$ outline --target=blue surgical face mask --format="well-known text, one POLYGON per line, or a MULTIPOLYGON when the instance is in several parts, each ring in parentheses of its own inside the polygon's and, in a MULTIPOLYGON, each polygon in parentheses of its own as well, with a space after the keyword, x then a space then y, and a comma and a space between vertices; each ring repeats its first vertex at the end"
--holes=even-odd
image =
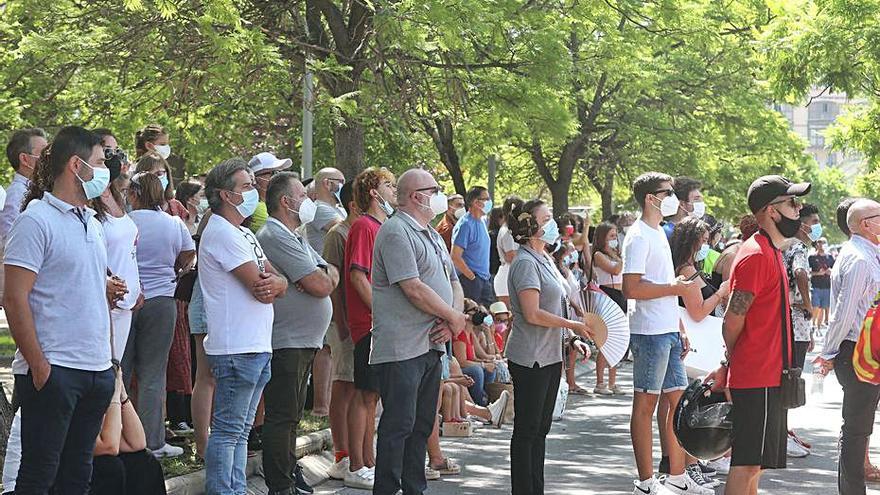
POLYGON ((91 200, 101 195, 106 189, 110 181, 110 171, 106 168, 100 168, 94 167, 85 161, 78 157, 79 160, 93 171, 93 176, 91 180, 87 181, 83 180, 77 173, 77 178, 81 181, 83 189, 87 199, 91 200))
POLYGON ((808 235, 810 240, 814 242, 821 238, 823 233, 823 229, 821 224, 815 224, 811 226, 811 230, 808 235))
POLYGON ((695 255, 695 261, 698 262, 705 260, 709 253, 710 249, 709 245, 704 243, 695 255))
POLYGON ((484 202, 483 211, 484 214, 488 215, 492 210, 494 205, 493 204, 493 203, 491 199, 484 202))
POLYGON ((255 211, 259 202, 259 193, 255 188, 241 193, 233 192, 243 197, 243 203, 234 206, 242 216, 246 218, 250 217, 255 211))
POLYGON ((490 315, 486 315, 483 320, 483 324, 490 327, 493 325, 494 321, 492 316, 490 315))
POLYGON ((548 244, 552 244, 556 242, 560 236, 558 230, 558 226, 555 219, 551 218, 543 227, 543 233, 540 239, 548 244))
POLYGON ((379 205, 380 207, 386 215, 390 217, 394 212, 395 211, 393 207, 385 200, 380 197, 379 205))
POLYGON ((157 177, 159 178, 162 188, 163 192, 168 189, 169 181, 167 174, 163 174, 157 177))

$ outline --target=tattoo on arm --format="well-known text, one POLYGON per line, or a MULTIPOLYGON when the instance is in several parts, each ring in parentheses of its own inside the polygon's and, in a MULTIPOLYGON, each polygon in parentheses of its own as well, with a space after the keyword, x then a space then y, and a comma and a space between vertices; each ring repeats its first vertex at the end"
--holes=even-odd
POLYGON ((734 290, 730 298, 729 303, 727 308, 727 312, 738 315, 745 315, 752 304, 754 300, 754 295, 749 292, 738 290, 734 290))

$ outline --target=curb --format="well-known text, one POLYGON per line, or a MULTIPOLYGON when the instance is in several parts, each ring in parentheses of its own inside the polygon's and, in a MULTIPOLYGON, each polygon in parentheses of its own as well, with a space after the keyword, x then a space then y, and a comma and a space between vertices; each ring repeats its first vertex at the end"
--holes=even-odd
MULTIPOLYGON (((192 473, 168 479, 165 482, 166 490, 168 495, 203 495, 205 491, 205 470, 203 469, 192 473)), ((322 452, 328 448, 332 447, 332 438, 329 428, 310 434, 298 437, 296 453, 298 459, 322 452)), ((311 469, 307 470, 306 475, 310 483, 315 484, 324 481, 328 478, 327 473, 328 466, 324 463, 309 462, 311 469)), ((249 458, 246 467, 246 477, 250 478, 255 475, 262 476, 262 453, 258 452, 256 456, 249 458)))

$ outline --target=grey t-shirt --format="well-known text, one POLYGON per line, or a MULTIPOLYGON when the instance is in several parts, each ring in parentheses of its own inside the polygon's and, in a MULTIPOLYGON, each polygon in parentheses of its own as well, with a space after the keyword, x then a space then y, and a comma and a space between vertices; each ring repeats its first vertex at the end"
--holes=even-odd
POLYGON ((440 235, 431 227, 423 227, 406 213, 399 211, 384 222, 376 237, 372 269, 373 299, 373 322, 370 364, 377 364, 402 361, 420 356, 432 349, 442 352, 446 349, 443 344, 431 344, 429 334, 437 318, 417 308, 408 298, 399 285, 401 281, 418 278, 432 289, 448 304, 453 305, 453 295, 451 282, 457 280, 448 251, 440 235))
POLYGON ((274 316, 272 336, 272 350, 292 348, 320 349, 332 315, 332 305, 329 297, 315 297, 294 287, 295 283, 327 264, 300 235, 292 232, 275 218, 269 217, 266 223, 257 233, 257 237, 267 257, 275 269, 288 279, 290 286, 284 296, 276 299, 274 303, 274 316))
POLYGON ((316 210, 314 219, 306 225, 306 236, 309 243, 316 253, 323 253, 324 238, 327 232, 332 227, 332 223, 343 220, 345 216, 340 209, 321 200, 315 201, 316 206, 316 210))
MULTIPOLYGON (((42 200, 32 201, 12 225, 7 237, 4 264, 23 268, 37 274, 29 299, 37 338, 43 353, 50 364, 86 371, 103 371, 111 367, 110 324, 109 310, 106 297, 107 255, 103 228, 92 209, 75 207, 46 192, 42 200)), ((14 374, 27 374, 28 364, 17 350, 12 369, 14 374)))
POLYGON ((563 298, 566 294, 566 290, 556 273, 556 268, 550 259, 541 253, 537 253, 528 246, 521 246, 512 262, 508 280, 508 284, 513 314, 513 325, 506 347, 505 353, 509 360, 519 365, 531 368, 536 362, 541 368, 562 361, 561 349, 564 332, 562 328, 550 328, 529 324, 525 319, 519 297, 519 292, 526 289, 536 289, 540 291, 539 300, 539 307, 547 312, 563 317, 563 298))

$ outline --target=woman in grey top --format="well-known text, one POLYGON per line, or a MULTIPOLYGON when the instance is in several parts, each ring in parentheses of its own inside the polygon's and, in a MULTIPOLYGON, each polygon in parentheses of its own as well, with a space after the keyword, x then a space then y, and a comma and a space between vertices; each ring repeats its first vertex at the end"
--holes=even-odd
POLYGON ((552 259, 546 254, 545 247, 559 239, 558 228, 546 204, 539 200, 532 200, 513 210, 508 226, 516 242, 521 246, 511 265, 508 283, 513 313, 513 326, 506 349, 515 397, 524 397, 529 400, 515 401, 514 431, 511 441, 511 474, 513 495, 543 494, 545 438, 550 429, 553 409, 561 378, 563 334, 568 329, 581 336, 590 337, 590 330, 583 322, 568 319, 565 310, 566 291, 559 279, 552 259))

